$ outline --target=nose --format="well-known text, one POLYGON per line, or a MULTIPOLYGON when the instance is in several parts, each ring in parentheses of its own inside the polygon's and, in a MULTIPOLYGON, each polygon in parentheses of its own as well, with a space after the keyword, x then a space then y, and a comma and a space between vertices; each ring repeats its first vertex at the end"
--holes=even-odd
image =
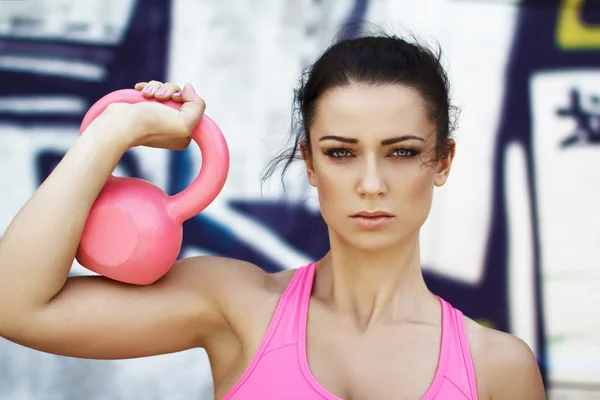
POLYGON ((357 190, 360 195, 366 197, 376 197, 387 193, 387 188, 382 169, 375 156, 366 157, 361 173, 360 180, 358 184, 357 190))

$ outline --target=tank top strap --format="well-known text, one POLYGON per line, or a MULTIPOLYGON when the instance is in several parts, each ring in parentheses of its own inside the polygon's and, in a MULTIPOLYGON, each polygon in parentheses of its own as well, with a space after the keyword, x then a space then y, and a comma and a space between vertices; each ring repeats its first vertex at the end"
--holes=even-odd
POLYGON ((303 312, 302 302, 305 297, 306 292, 310 293, 312 290, 312 274, 314 274, 314 263, 298 268, 281 297, 270 324, 264 338, 265 342, 264 353, 292 344, 298 344, 298 333, 300 329, 298 325, 302 319, 301 313, 303 312))
POLYGON ((445 301, 441 300, 447 310, 447 318, 444 318, 444 323, 443 330, 447 336, 445 341, 447 346, 446 350, 448 359, 445 372, 446 378, 450 380, 466 394, 467 394, 473 399, 477 399, 477 394, 474 370, 465 325, 463 313, 445 301))

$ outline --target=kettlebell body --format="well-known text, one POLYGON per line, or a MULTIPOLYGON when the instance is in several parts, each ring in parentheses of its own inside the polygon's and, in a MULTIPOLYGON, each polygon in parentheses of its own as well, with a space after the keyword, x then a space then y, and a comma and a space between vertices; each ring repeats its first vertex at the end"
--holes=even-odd
MULTIPOLYGON (((225 139, 216 124, 205 115, 192 134, 192 139, 198 143, 203 157, 200 171, 197 178, 183 191, 173 196, 168 196, 159 188, 144 179, 110 176, 89 213, 76 256, 78 262, 87 269, 111 279, 132 284, 147 285, 155 282, 167 273, 179 255, 182 243, 182 223, 198 213, 211 203, 221 190, 225 182, 229 167, 229 155, 225 139)), ((81 133, 111 102, 122 102, 157 101, 144 98, 139 91, 126 89, 112 93, 102 98, 87 113, 81 128, 81 133)), ((164 105, 178 108, 182 104, 170 101, 164 105)))

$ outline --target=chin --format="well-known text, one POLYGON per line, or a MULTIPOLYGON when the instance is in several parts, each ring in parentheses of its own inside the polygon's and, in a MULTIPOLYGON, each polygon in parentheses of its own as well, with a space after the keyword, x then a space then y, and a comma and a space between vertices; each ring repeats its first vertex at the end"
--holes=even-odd
POLYGON ((345 235, 339 237, 345 244, 365 253, 372 253, 385 251, 398 246, 402 241, 402 237, 399 235, 393 235, 389 232, 378 231, 380 232, 373 232, 368 231, 364 232, 355 232, 345 235))

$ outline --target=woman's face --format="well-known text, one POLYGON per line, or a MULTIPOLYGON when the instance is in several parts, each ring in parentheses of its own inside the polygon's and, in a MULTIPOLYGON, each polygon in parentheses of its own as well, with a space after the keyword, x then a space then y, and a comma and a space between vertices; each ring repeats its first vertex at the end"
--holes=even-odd
POLYGON ((322 214, 332 234, 341 240, 364 250, 383 250, 418 234, 430 211, 434 186, 442 186, 447 178, 454 153, 454 142, 449 157, 435 161, 436 136, 434 124, 429 120, 420 95, 416 90, 400 85, 375 86, 363 84, 353 84, 328 90, 319 100, 313 124, 310 128, 312 156, 304 152, 309 182, 318 189, 318 194, 322 214))

